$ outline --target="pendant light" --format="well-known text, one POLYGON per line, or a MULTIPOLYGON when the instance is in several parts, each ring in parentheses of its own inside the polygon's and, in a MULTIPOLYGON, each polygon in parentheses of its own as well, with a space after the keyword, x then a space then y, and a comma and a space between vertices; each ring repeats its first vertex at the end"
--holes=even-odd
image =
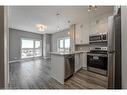
MULTIPOLYGON (((67 21, 70 28, 71 25, 71 21, 70 20, 67 21)), ((69 30, 67 34, 70 35, 71 34, 69 30)))
POLYGON ((56 14, 57 18, 57 30, 59 33, 60 29, 60 13, 58 13, 56 14))

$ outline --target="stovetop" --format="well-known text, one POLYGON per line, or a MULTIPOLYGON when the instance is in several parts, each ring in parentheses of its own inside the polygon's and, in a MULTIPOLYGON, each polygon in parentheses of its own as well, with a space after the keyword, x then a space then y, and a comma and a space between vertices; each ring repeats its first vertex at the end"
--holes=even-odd
POLYGON ((91 46, 90 51, 89 53, 98 54, 107 54, 107 47, 92 47, 91 46))
POLYGON ((107 54, 107 51, 94 50, 92 50, 89 52, 87 53, 99 54, 107 54))

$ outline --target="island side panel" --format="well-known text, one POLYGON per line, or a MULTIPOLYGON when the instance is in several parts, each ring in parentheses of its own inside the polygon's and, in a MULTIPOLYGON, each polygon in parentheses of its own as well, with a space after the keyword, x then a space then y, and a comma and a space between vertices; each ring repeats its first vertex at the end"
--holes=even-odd
POLYGON ((64 56, 59 55, 51 54, 51 77, 53 78, 62 84, 64 84, 64 77, 65 79, 64 75, 65 77, 64 71, 65 73, 65 67, 64 56))

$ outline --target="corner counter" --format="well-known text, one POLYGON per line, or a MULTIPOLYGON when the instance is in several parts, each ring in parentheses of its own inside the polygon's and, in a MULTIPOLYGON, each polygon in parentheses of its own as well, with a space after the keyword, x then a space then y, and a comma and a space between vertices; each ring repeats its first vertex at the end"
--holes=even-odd
POLYGON ((64 84, 65 75, 64 71, 65 73, 65 58, 64 58, 66 54, 60 53, 56 53, 58 52, 54 53, 56 52, 52 53, 51 54, 51 77, 53 78, 62 84, 64 84))
POLYGON ((80 53, 84 53, 85 52, 85 53, 89 51, 72 51, 74 52, 64 52, 66 53, 60 52, 50 52, 51 55, 61 55, 61 56, 74 54, 80 53))
MULTIPOLYGON (((79 53, 88 52, 86 51, 77 51, 73 52, 64 53, 56 52, 51 52, 51 77, 53 78, 62 84, 64 84, 65 78, 65 66, 66 68, 65 63, 65 57, 70 55, 74 55, 79 53)), ((75 63, 74 64, 75 66, 75 63)))

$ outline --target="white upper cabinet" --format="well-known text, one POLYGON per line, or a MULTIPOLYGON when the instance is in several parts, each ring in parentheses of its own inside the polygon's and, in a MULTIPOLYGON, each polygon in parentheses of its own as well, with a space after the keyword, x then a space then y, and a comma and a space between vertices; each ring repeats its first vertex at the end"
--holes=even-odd
POLYGON ((77 24, 75 27, 75 43, 78 44, 89 44, 89 34, 90 28, 89 30, 89 25, 85 24, 77 24))
POLYGON ((82 43, 85 44, 89 44, 89 35, 90 29, 88 28, 90 28, 88 24, 83 24, 82 31, 82 43))
POLYGON ((106 33, 108 28, 108 18, 106 16, 105 18, 101 18, 97 20, 93 20, 90 25, 90 34, 97 34, 102 33, 106 33))
POLYGON ((77 44, 81 44, 82 40, 81 35, 82 37, 81 32, 81 24, 77 24, 75 27, 75 43, 77 44))

